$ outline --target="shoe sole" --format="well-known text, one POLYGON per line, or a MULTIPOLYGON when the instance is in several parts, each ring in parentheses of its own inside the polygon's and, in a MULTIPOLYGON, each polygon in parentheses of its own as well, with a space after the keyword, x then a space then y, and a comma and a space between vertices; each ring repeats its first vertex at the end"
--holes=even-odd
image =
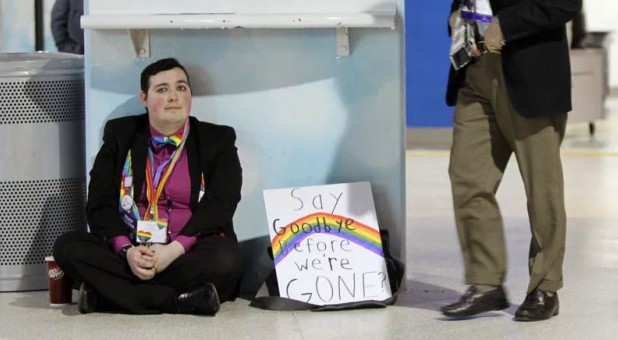
POLYGON ((537 321, 541 321, 550 319, 551 317, 559 315, 559 308, 557 308, 554 313, 549 316, 545 318, 532 318, 528 316, 515 316, 514 319, 516 321, 530 322, 537 321))
POLYGON ((215 296, 218 302, 216 309, 212 315, 215 315, 220 309, 220 300, 217 292, 215 289, 215 296))
POLYGON ((219 298, 217 290, 213 283, 208 284, 212 287, 214 298, 215 296, 217 303, 218 301, 217 306, 214 312, 211 314, 210 315, 214 316, 220 309, 220 298, 219 298))
POLYGON ((509 302, 505 301, 492 306, 477 312, 473 313, 464 313, 466 314, 456 313, 443 312, 442 311, 443 315, 454 318, 465 318, 477 315, 483 313, 494 311, 498 311, 506 309, 510 306, 509 302))

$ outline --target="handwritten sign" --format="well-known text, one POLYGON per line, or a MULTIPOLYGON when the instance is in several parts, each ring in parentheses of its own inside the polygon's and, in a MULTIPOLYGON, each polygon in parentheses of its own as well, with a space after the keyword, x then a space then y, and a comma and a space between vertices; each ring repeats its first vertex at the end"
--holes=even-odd
POLYGON ((268 190, 263 191, 273 253, 279 288, 281 296, 318 305, 327 305, 351 302, 374 300, 380 301, 391 297, 391 293, 371 189, 370 182, 353 183, 268 190))

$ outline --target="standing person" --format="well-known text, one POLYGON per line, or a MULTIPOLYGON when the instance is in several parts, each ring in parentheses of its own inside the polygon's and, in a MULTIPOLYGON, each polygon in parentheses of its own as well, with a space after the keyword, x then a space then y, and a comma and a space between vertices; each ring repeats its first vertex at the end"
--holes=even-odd
POLYGON ((235 133, 233 128, 202 122, 190 116, 192 96, 188 73, 176 59, 167 58, 150 64, 142 71, 140 98, 148 113, 111 120, 105 126, 102 146, 91 170, 86 213, 91 232, 70 232, 59 237, 54 246, 54 256, 57 262, 72 279, 81 284, 78 306, 82 313, 97 311, 101 306, 137 314, 169 313, 214 314, 218 311, 220 302, 236 297, 242 270, 240 251, 232 223, 232 218, 240 198, 241 169, 235 145, 235 133), (138 242, 149 239, 141 230, 152 223, 157 230, 163 230, 163 243, 149 245, 138 242))
POLYGON ((84 33, 80 25, 80 20, 83 13, 83 0, 56 0, 53 6, 51 14, 51 31, 57 48, 59 52, 78 54, 84 54, 84 33))
POLYGON ((558 291, 563 285, 562 269, 565 247, 566 220, 560 146, 564 133, 568 113, 571 109, 571 80, 569 55, 565 24, 574 18, 581 8, 581 0, 453 0, 451 8, 450 27, 456 33, 459 18, 465 18, 473 22, 475 40, 471 49, 472 61, 457 71, 451 69, 447 93, 447 104, 455 105, 453 138, 449 168, 457 229, 463 255, 466 283, 471 286, 459 301, 442 307, 442 314, 451 317, 465 317, 488 311, 506 309, 509 305, 503 286, 506 274, 506 255, 503 222, 496 199, 496 193, 511 154, 515 155, 524 184, 532 237, 529 250, 529 281, 526 298, 515 313, 515 321, 530 321, 547 319, 559 313, 558 291))

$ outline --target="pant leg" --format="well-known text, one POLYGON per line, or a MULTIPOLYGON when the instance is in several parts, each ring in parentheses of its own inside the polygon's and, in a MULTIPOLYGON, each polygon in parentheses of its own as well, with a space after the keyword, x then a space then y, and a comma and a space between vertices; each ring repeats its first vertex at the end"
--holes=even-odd
POLYGON ((175 299, 177 295, 174 289, 160 284, 154 280, 143 281, 133 275, 127 262, 119 255, 113 252, 103 239, 95 235, 83 232, 69 232, 59 237, 55 243, 53 253, 55 259, 61 268, 76 282, 87 282, 111 305, 125 311, 136 314, 153 314, 165 312, 173 312, 175 308, 175 299))
POLYGON ((208 282, 213 283, 217 289, 219 297, 222 302, 236 297, 242 272, 242 261, 238 242, 230 237, 210 236, 198 240, 192 249, 175 260, 161 273, 156 275, 156 281, 164 285, 174 288, 177 293, 182 293, 191 290, 208 282))
POLYGON ((512 151, 497 125, 489 97, 492 83, 487 74, 487 67, 484 55, 468 66, 465 83, 459 91, 454 118, 453 143, 451 149, 449 171, 452 189, 456 223, 464 261, 466 284, 480 284, 499 285, 503 283, 506 273, 506 253, 502 218, 495 195, 512 151))
POLYGON ((496 113, 500 127, 514 147, 514 151, 525 187, 530 225, 532 236, 529 252, 529 264, 530 278, 528 293, 537 288, 550 291, 557 291, 563 285, 562 268, 565 248, 566 226, 563 175, 560 154, 560 145, 565 133, 567 114, 532 118, 526 118, 518 114, 510 102, 504 82, 500 61, 494 63, 500 80, 495 84, 496 98, 496 113))

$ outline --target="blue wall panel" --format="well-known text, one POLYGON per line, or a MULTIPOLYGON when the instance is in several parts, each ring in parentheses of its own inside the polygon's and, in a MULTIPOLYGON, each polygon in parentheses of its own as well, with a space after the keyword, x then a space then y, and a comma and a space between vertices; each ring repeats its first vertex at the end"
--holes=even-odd
POLYGON ((445 101, 446 86, 448 77, 449 61, 448 56, 450 44, 447 28, 447 21, 451 0, 407 0, 406 5, 406 83, 407 127, 447 127, 452 126, 452 115, 453 109, 446 106, 445 101))

